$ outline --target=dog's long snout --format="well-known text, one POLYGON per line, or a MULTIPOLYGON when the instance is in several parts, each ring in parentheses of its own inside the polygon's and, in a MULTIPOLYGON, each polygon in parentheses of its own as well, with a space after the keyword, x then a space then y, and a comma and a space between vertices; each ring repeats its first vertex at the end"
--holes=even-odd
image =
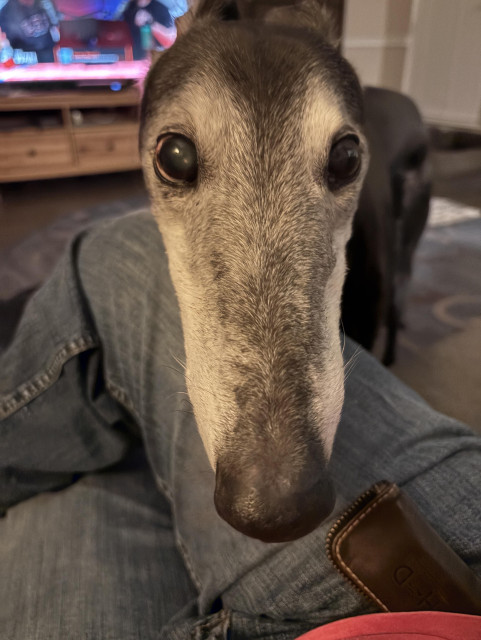
POLYGON ((334 507, 335 497, 333 486, 328 476, 325 464, 313 456, 299 469, 289 465, 287 460, 278 461, 261 459, 245 464, 231 455, 219 458, 216 469, 215 505, 220 516, 232 526, 246 535, 268 542, 283 542, 297 539, 311 532, 330 514, 334 507))

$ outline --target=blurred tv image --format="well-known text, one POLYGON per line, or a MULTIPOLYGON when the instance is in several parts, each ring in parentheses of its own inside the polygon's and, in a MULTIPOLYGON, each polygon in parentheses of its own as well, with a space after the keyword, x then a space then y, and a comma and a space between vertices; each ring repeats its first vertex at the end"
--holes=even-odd
POLYGON ((87 77, 138 78, 145 72, 145 61, 149 58, 151 50, 162 50, 172 45, 176 38, 175 17, 187 10, 187 0, 73 0, 0 0, 0 79, 4 81, 28 80, 69 79, 87 77))

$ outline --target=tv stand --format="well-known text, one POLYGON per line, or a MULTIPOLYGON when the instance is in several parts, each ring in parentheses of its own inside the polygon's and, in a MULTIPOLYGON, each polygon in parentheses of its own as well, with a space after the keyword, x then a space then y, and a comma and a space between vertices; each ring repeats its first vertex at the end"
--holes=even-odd
POLYGON ((119 91, 97 88, 81 88, 70 91, 19 92, 0 97, 0 182, 9 182, 131 170, 140 167, 138 148, 138 107, 141 92, 135 87, 127 87, 119 91))

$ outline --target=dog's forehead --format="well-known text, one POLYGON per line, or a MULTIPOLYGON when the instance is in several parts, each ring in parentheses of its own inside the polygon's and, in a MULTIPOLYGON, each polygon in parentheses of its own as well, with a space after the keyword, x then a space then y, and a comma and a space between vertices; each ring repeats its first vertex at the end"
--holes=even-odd
POLYGON ((344 118, 358 123, 361 119, 361 92, 355 74, 343 58, 327 44, 305 32, 253 23, 224 23, 199 25, 177 41, 171 49, 164 53, 150 73, 146 83, 143 105, 144 120, 154 117, 166 105, 175 110, 176 98, 181 95, 184 110, 190 106, 198 113, 211 108, 210 118, 216 118, 216 111, 231 106, 241 112, 256 110, 256 122, 282 120, 297 112, 298 118, 309 106, 309 102, 324 105, 332 115, 336 112, 338 116, 332 123, 333 128, 344 118), (267 114, 264 119, 258 117, 259 113, 267 114))

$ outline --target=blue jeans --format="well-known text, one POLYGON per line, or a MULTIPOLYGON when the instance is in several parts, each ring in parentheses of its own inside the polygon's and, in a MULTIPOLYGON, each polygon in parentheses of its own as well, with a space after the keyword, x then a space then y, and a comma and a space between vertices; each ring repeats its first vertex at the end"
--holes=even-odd
POLYGON ((214 476, 206 458, 184 391, 183 373, 175 358, 184 359, 179 314, 160 235, 147 211, 110 222, 82 234, 72 244, 51 278, 30 301, 12 344, 0 359, 0 506, 7 514, 0 521, 0 637, 10 640, 204 639, 291 640, 309 629, 337 619, 373 611, 372 606, 341 577, 327 559, 324 548, 326 534, 340 510, 374 482, 384 479, 399 483, 411 497, 437 531, 476 572, 481 575, 481 438, 467 427, 437 413, 369 356, 347 340, 345 358, 355 357, 355 366, 347 381, 345 406, 335 443, 331 467, 338 496, 335 513, 314 532, 292 543, 267 544, 242 536, 218 517, 213 504, 214 476))

